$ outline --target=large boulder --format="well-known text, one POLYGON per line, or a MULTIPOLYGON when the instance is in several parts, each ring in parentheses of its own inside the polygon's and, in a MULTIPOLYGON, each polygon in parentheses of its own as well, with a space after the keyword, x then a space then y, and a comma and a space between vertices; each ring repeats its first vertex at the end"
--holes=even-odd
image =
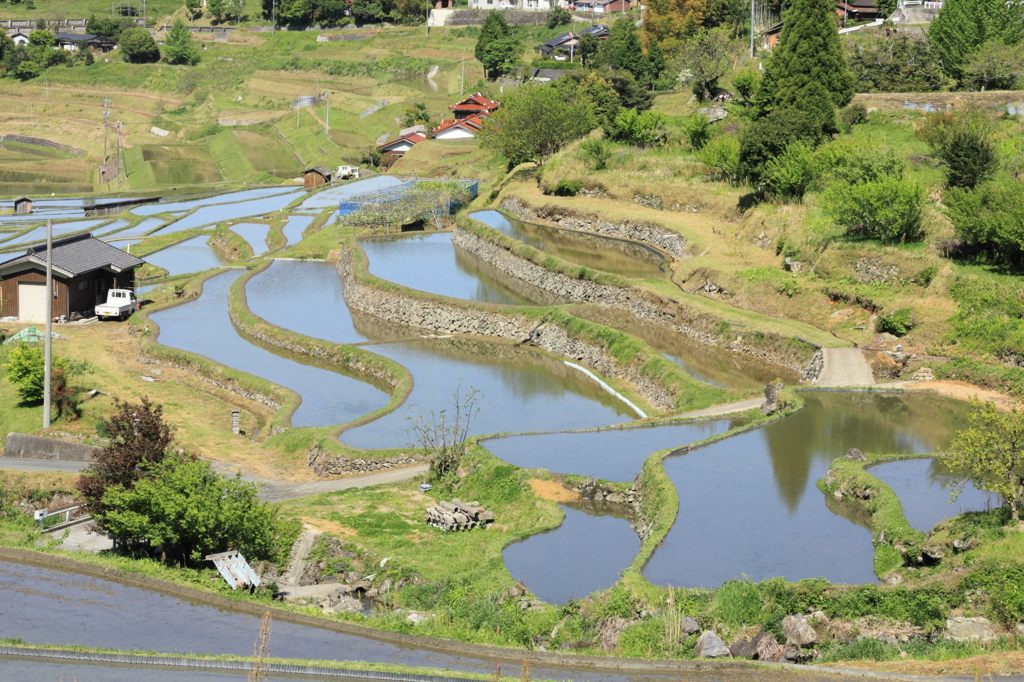
POLYGON ((818 640, 818 634, 814 629, 807 621, 804 616, 799 614, 785 617, 782 622, 782 627, 787 636, 787 643, 793 644, 801 648, 812 647, 818 640))
POLYGON ((757 654, 756 659, 766 661, 777 661, 784 651, 777 641, 774 635, 768 632, 760 632, 751 640, 751 644, 756 648, 757 654))
POLYGON ((680 620, 680 631, 682 635, 687 636, 700 631, 700 627, 696 620, 688 616, 683 616, 680 620))
POLYGON ((777 399, 779 395, 786 386, 783 382, 779 381, 766 385, 764 390, 765 400, 760 409, 764 416, 768 416, 774 413, 778 408, 777 399))
POLYGON ((337 602, 332 605, 335 612, 341 612, 362 613, 364 609, 360 600, 347 596, 342 596, 337 602))
POLYGON ((735 658, 743 658, 752 659, 757 657, 757 647, 751 642, 743 640, 739 640, 731 644, 729 648, 731 655, 735 658))
POLYGON ((699 658, 712 658, 727 657, 731 656, 730 649, 726 646, 724 642, 714 631, 708 630, 703 633, 698 639, 694 647, 695 655, 699 658))
POLYGON ((999 636, 988 619, 983 617, 960 617, 950 618, 946 622, 946 637, 955 641, 964 642, 969 642, 989 643, 995 641, 999 636))
POLYGON ((866 462, 867 459, 863 452, 856 448, 852 448, 847 451, 845 457, 846 459, 859 462, 866 462))

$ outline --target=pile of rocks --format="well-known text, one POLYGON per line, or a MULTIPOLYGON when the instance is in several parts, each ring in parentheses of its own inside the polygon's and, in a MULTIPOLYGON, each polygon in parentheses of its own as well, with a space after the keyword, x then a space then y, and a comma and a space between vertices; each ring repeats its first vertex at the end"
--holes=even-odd
POLYGON ((425 522, 429 525, 448 531, 466 530, 477 527, 485 527, 487 523, 492 523, 495 517, 493 512, 480 508, 476 502, 464 503, 454 498, 451 502, 441 501, 425 510, 425 522))
MULTIPOLYGON (((773 634, 761 631, 750 640, 738 640, 728 645, 712 630, 704 631, 697 640, 694 649, 697 658, 717 658, 730 657, 775 662, 779 661, 794 662, 802 662, 812 659, 814 655, 813 647, 820 640, 816 630, 804 615, 798 614, 783 619, 782 628, 787 637, 785 644, 780 644, 773 634)), ((680 624, 680 631, 684 636, 700 631, 699 625, 692 618, 682 617, 680 624)), ((822 612, 815 612, 809 619, 817 623, 827 624, 828 620, 822 612)))
POLYGON ((401 453, 390 457, 377 459, 351 459, 340 455, 332 457, 323 449, 314 444, 310 449, 307 456, 307 464, 318 477, 366 473, 407 466, 419 462, 422 458, 418 455, 401 453))
POLYGON ((933 369, 930 367, 920 367, 912 376, 913 381, 934 381, 935 377, 933 369))

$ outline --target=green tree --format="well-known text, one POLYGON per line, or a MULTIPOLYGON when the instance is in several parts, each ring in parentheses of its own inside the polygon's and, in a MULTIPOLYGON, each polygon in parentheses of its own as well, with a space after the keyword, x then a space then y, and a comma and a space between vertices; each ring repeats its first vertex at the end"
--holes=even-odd
POLYGON ((585 155, 595 163, 595 170, 604 170, 608 161, 614 153, 614 146, 603 138, 593 137, 583 142, 579 147, 585 155))
POLYGON ((107 38, 116 42, 118 41, 122 32, 125 27, 120 20, 110 17, 98 17, 91 15, 87 21, 86 30, 87 33, 107 38))
POLYGON ((202 0, 184 0, 185 9, 190 21, 194 21, 202 15, 202 0))
POLYGON ((382 0, 354 0, 351 7, 352 15, 358 25, 379 23, 382 22, 387 15, 382 0))
POLYGON ((199 49, 192 37, 191 30, 179 17, 175 21, 164 42, 164 54, 166 62, 173 64, 195 65, 200 61, 201 57, 199 49))
POLYGON ((960 81, 964 79, 964 67, 970 55, 987 42, 997 38, 1009 45, 1017 44, 1024 35, 1024 26, 1020 20, 1020 9, 1014 3, 1001 0, 951 0, 944 4, 938 15, 932 22, 928 31, 928 40, 938 52, 943 69, 950 76, 960 81))
POLYGON ((604 126, 606 130, 612 130, 615 119, 621 109, 621 100, 612 83, 595 72, 587 70, 577 70, 569 72, 555 83, 566 101, 589 101, 599 124, 604 126))
MULTIPOLYGON (((207 0, 206 8, 219 22, 228 13, 227 0, 207 0)), ((356 12, 354 8, 352 12, 356 12)))
POLYGON ((286 526, 277 520, 278 506, 257 500, 259 485, 242 481, 240 472, 233 478, 225 478, 215 473, 207 462, 182 455, 173 455, 160 462, 143 464, 146 476, 129 489, 116 485, 105 493, 106 508, 96 518, 101 527, 120 541, 130 543, 145 541, 151 546, 162 545, 166 554, 178 558, 187 565, 200 566, 206 555, 231 549, 240 551, 249 561, 282 559, 286 543, 295 536, 286 532, 286 526))
POLYGON ((920 237, 924 191, 917 183, 895 177, 884 177, 878 180, 849 185, 842 183, 832 183, 823 195, 823 205, 825 214, 852 235, 875 238, 888 243, 913 241, 920 237))
POLYGON ((1024 265, 1024 192, 1020 180, 1008 179, 1003 181, 985 183, 973 189, 953 187, 943 192, 943 201, 957 237, 965 241, 990 257, 995 262, 1007 264, 1019 269, 1024 265))
POLYGON ((718 90, 718 79, 730 70, 735 56, 733 46, 727 31, 721 28, 709 30, 701 28, 682 44, 676 66, 677 79, 681 84, 690 86, 694 94, 701 102, 710 99, 716 95, 718 90))
POLYGON ((633 109, 624 109, 616 116, 613 128, 613 136, 618 140, 645 149, 663 142, 665 138, 665 116, 658 112, 650 111, 638 112, 633 109))
POLYGON ((830 122, 834 126, 834 108, 847 105, 854 95, 854 81, 849 71, 839 38, 834 5, 830 0, 794 0, 784 15, 785 23, 778 42, 766 66, 756 101, 757 115, 763 116, 777 109, 790 107, 813 112, 821 121, 824 130, 828 131, 830 122))
POLYGON ((131 63, 152 63, 160 60, 160 52, 158 46, 148 31, 140 28, 128 28, 122 32, 119 45, 124 61, 131 63))
POLYGON ((915 37, 902 30, 886 37, 866 37, 862 40, 846 42, 847 59, 857 92, 926 92, 939 90, 947 79, 943 73, 939 54, 928 39, 915 37))
POLYGON ((740 150, 739 174, 755 186, 762 182, 762 174, 767 163, 774 158, 782 155, 791 144, 798 142, 815 149, 823 141, 824 137, 819 121, 813 114, 795 109, 776 109, 764 117, 753 122, 742 129, 739 136, 740 150))
POLYGON ((586 135, 596 127, 597 121, 589 101, 583 100, 566 101, 563 97, 561 91, 552 84, 543 84, 534 86, 522 86, 508 96, 503 103, 503 107, 494 113, 494 122, 485 126, 482 145, 506 157, 510 167, 526 161, 531 161, 541 164, 567 144, 586 135))
POLYGON ((1008 45, 998 38, 986 42, 968 56, 963 66, 963 82, 965 86, 982 91, 995 89, 1002 90, 1010 90, 1015 88, 1024 74, 1024 43, 1008 45))
POLYGON ((992 121, 980 110, 968 109, 954 114, 939 113, 931 115, 918 131, 918 135, 930 145, 938 158, 945 164, 946 185, 950 187, 975 187, 993 176, 998 168, 999 162, 995 144, 992 139, 993 127, 992 121))
POLYGON ((692 150, 698 150, 704 147, 711 138, 712 134, 711 123, 707 116, 701 113, 695 113, 682 119, 682 127, 692 150))
POLYGON ((614 22, 610 28, 608 38, 601 43, 594 63, 599 66, 605 66, 628 72, 640 82, 644 82, 648 76, 648 65, 643 54, 638 32, 632 19, 621 17, 614 22))
MULTIPOLYGON (((970 428, 957 433, 943 459, 954 473, 972 482, 979 488, 999 494, 1010 509, 1013 523, 1019 522, 1021 508, 1024 503, 1024 413, 1016 409, 1008 414, 998 412, 992 403, 975 403, 973 413, 968 416, 970 428)), ((954 488, 954 497, 963 490, 962 482, 954 488)))
POLYGON ((51 48, 56 45, 56 36, 52 33, 46 30, 35 30, 30 32, 29 37, 29 45, 36 47, 51 48))
POLYGON ((42 401, 44 396, 44 360, 43 353, 40 348, 23 343, 19 343, 15 348, 10 351, 4 366, 7 371, 7 377, 16 388, 22 401, 26 403, 34 403, 42 401))
POLYGON ((559 26, 568 25, 572 20, 572 14, 566 9, 560 6, 556 6, 550 10, 547 16, 547 29, 553 29, 559 26))
POLYGON ((760 85, 760 73, 752 69, 746 69, 736 74, 732 79, 731 83, 737 94, 745 107, 749 107, 752 103, 760 85))
POLYGON ((509 72, 514 66, 520 50, 520 46, 503 16, 501 12, 489 12, 483 25, 475 47, 475 55, 477 59, 483 66, 486 78, 493 80, 509 72))
POLYGON ((417 102, 405 108, 402 120, 402 126, 409 127, 419 124, 430 124, 431 116, 426 104, 422 102, 417 102))
POLYGON ((697 158, 705 165, 715 170, 731 182, 735 183, 739 176, 740 162, 740 144, 738 138, 734 135, 725 134, 712 139, 700 149, 696 153, 697 158))
POLYGON ((162 406, 151 402, 144 396, 138 404, 114 399, 115 413, 108 419, 103 421, 99 430, 106 434, 109 444, 83 472, 76 485, 87 501, 91 513, 101 514, 106 507, 105 494, 111 488, 131 489, 144 473, 142 465, 146 463, 155 464, 164 459, 173 440, 173 427, 164 421, 162 406))
POLYGON ((816 179, 816 166, 813 151, 805 145, 798 142, 788 146, 782 154, 769 160, 765 165, 762 175, 762 180, 766 188, 772 195, 787 201, 802 201, 804 195, 816 179))
POLYGON ((20 61, 14 71, 14 75, 18 78, 24 81, 36 78, 42 73, 42 67, 37 62, 27 59, 23 61, 20 61))
POLYGON ((579 39, 579 41, 576 54, 580 57, 580 62, 585 66, 592 65, 599 51, 600 45, 600 41, 591 34, 586 34, 579 39))

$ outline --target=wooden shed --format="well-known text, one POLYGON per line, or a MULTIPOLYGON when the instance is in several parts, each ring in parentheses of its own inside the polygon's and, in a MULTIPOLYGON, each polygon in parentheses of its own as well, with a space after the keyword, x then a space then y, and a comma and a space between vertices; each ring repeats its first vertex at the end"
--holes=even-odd
MULTIPOLYGON (((87 317, 92 316, 95 305, 106 301, 108 289, 134 289, 135 269, 144 264, 142 260, 85 233, 53 241, 52 251, 53 287, 52 314, 54 318, 80 313, 87 317)), ((0 314, 5 317, 16 317, 21 321, 44 322, 46 298, 46 244, 33 245, 23 254, 0 264, 0 314)))
POLYGON ((309 188, 314 188, 333 181, 333 172, 324 166, 317 166, 304 171, 304 187, 309 188))
POLYGON ((21 196, 16 197, 13 201, 14 209, 16 214, 29 214, 32 212, 33 204, 32 200, 22 194, 21 196))

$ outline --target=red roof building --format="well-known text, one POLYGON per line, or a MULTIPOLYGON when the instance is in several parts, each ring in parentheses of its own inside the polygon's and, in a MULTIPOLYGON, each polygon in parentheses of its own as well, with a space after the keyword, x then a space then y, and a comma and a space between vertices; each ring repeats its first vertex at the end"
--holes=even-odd
POLYGON ((461 120, 472 116, 485 115, 499 108, 500 104, 485 97, 480 93, 477 93, 449 107, 455 114, 456 119, 461 120))
POLYGON ((381 160, 381 165, 389 167, 399 159, 415 145, 426 140, 428 138, 421 133, 415 132, 395 139, 378 146, 377 149, 381 151, 382 155, 381 160))
POLYGON ((471 116, 461 119, 443 120, 440 125, 432 131, 434 139, 449 139, 470 138, 474 137, 479 133, 483 126, 483 121, 481 116, 471 116))

